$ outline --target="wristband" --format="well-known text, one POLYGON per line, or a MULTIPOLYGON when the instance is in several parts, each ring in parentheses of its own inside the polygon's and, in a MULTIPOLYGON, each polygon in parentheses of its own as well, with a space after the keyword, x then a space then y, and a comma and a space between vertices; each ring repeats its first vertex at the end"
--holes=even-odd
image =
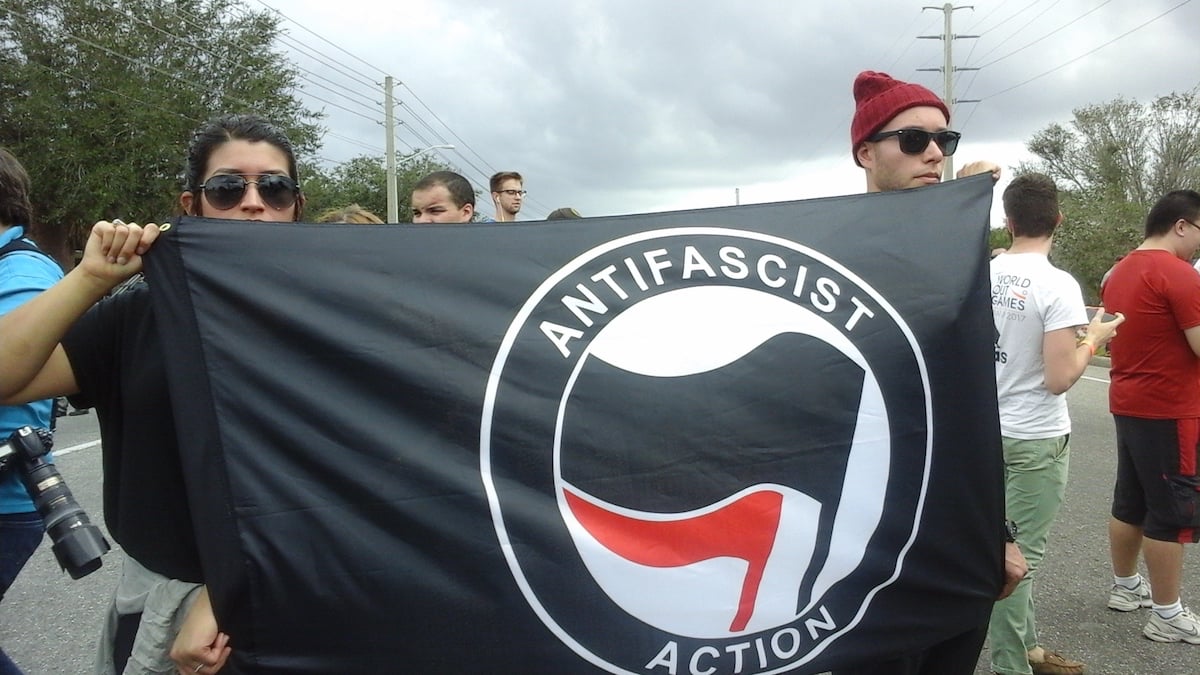
POLYGON ((1095 357, 1096 348, 1093 344, 1088 342, 1085 340, 1080 343, 1081 346, 1086 346, 1089 350, 1089 355, 1095 357))

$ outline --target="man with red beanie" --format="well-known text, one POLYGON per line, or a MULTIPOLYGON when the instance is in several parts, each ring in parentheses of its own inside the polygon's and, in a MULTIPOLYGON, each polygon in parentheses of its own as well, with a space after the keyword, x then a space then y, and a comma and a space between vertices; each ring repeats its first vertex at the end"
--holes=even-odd
MULTIPOLYGON (((950 112, 945 103, 930 90, 922 85, 899 81, 882 72, 864 71, 857 76, 853 87, 856 109, 851 125, 852 155, 856 164, 864 169, 869 193, 924 187, 940 182, 945 158, 955 153, 961 134, 949 129, 950 112)), ((973 674, 987 633, 990 611, 981 611, 976 625, 964 626, 964 632, 936 644, 920 647, 888 661, 871 663, 834 671, 832 675, 872 675, 882 673, 893 675, 968 675, 973 674)), ((1005 548, 1005 583, 1000 597, 1008 596, 1027 572, 1026 563, 1010 531, 1005 548)), ((990 171, 997 180, 1001 169, 993 163, 981 161, 968 164, 957 173, 958 178, 990 171)), ((1005 531, 997 522, 997 547, 1005 531)))
MULTIPOLYGON (((857 76, 853 87, 856 109, 851 126, 852 155, 857 165, 863 168, 866 175, 868 193, 913 188, 940 183, 944 159, 954 154, 962 134, 948 129, 950 113, 945 103, 926 87, 894 79, 882 72, 865 71, 857 76)), ((963 167, 957 174, 958 178, 990 171, 998 180, 1000 168, 991 162, 973 162, 963 167)))

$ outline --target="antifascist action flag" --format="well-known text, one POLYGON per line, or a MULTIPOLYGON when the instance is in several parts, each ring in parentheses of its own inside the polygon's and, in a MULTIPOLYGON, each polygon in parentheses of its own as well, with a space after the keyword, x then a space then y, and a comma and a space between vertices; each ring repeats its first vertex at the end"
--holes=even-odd
POLYGON ((204 570, 221 628, 232 636, 235 673, 637 673, 642 675, 812 673, 931 645, 982 623, 998 590, 1002 566, 1002 480, 985 245, 992 181, 982 177, 916 190, 786 203, 567 221, 442 226, 261 223, 184 218, 165 233, 148 257, 148 279, 169 362, 171 396, 204 570))

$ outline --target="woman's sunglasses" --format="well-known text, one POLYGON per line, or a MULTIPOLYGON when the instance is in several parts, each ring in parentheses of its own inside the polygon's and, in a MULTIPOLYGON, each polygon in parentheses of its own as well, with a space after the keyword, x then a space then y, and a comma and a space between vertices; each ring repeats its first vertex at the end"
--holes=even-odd
POLYGON ((214 175, 200 187, 211 205, 216 209, 225 210, 237 206, 243 198, 250 183, 256 184, 260 198, 268 205, 277 210, 289 208, 296 203, 300 190, 299 184, 289 176, 276 174, 247 174, 258 179, 249 181, 242 175, 228 174, 214 175))
POLYGON ((959 132, 946 130, 937 132, 932 132, 920 129, 905 128, 891 131, 877 133, 867 139, 871 142, 877 142, 892 136, 897 136, 901 151, 910 155, 918 155, 924 153, 931 140, 935 142, 944 156, 952 156, 955 152, 961 136, 959 132))

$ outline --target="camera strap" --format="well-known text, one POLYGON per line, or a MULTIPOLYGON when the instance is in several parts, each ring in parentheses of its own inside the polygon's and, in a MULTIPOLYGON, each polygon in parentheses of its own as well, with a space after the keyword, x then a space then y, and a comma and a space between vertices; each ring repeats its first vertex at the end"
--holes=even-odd
POLYGON ((0 259, 11 253, 23 251, 35 252, 53 260, 53 258, 43 251, 33 243, 23 238, 17 238, 0 247, 0 259))

